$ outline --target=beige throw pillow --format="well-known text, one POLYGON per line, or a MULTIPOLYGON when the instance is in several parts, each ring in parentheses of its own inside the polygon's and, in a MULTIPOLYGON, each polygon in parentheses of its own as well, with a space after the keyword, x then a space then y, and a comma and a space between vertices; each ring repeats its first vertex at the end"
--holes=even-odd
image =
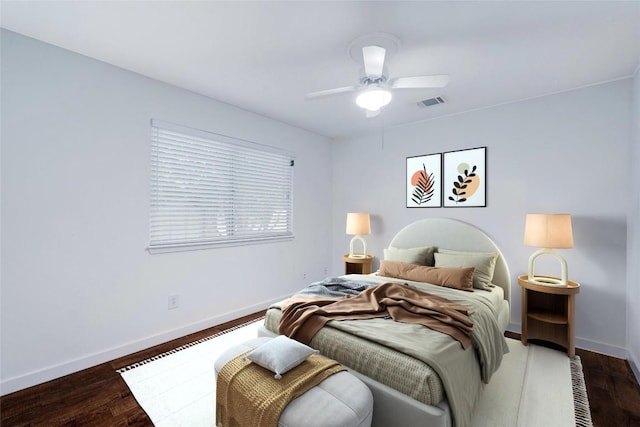
POLYGON ((473 291, 473 267, 467 268, 444 268, 423 266, 395 261, 381 260, 378 275, 388 277, 396 278, 418 282, 424 282, 436 285, 468 291, 473 291))
POLYGON ((488 290, 494 285, 491 285, 497 259, 497 253, 464 252, 440 249, 434 255, 436 267, 457 268, 475 267, 473 282, 473 288, 488 290))

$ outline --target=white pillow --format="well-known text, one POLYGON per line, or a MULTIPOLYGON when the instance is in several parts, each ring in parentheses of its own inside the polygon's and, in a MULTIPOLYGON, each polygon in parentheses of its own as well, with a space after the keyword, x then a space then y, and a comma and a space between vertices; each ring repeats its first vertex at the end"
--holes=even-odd
POLYGON ((280 334, 279 336, 257 347, 246 356, 251 361, 275 373, 275 379, 280 379, 282 375, 297 366, 305 360, 312 354, 318 353, 318 351, 304 344, 280 334))
POLYGON ((446 250, 440 249, 434 254, 436 267, 459 268, 475 267, 473 281, 473 288, 488 290, 493 286, 491 283, 493 276, 497 259, 497 253, 478 253, 446 250))
POLYGON ((434 258, 433 256, 435 248, 433 247, 419 247, 406 249, 391 247, 384 249, 384 260, 390 261, 401 262, 425 266, 434 266, 434 258))

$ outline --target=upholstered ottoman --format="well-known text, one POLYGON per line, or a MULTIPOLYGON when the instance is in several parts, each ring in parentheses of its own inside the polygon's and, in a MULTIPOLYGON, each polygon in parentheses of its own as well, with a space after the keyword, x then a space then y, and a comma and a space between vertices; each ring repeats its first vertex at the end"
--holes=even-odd
MULTIPOLYGON (((371 425, 373 409, 373 397, 367 386, 357 378, 345 370, 334 374, 325 379, 319 384, 289 403, 281 414, 278 424, 279 427, 363 427, 371 425)), ((225 351, 215 362, 215 371, 216 377, 224 365, 239 355, 255 348, 273 339, 268 337, 262 337, 253 339, 225 351)))

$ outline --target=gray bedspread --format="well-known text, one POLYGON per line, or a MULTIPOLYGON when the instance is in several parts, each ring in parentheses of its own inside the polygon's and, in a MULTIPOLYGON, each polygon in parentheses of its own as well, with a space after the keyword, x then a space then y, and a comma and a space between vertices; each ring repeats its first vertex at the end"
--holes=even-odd
MULTIPOLYGON (((381 346, 391 348, 425 363, 436 372, 442 383, 452 412, 454 425, 458 427, 466 427, 471 425, 471 415, 479 397, 484 383, 488 383, 492 375, 499 367, 503 356, 508 350, 507 344, 497 323, 495 308, 484 299, 474 294, 427 284, 409 282, 408 284, 424 291, 444 297, 452 301, 467 305, 474 310, 470 317, 474 324, 472 340, 473 345, 466 350, 455 340, 447 335, 431 330, 421 325, 400 323, 387 319, 347 320, 329 322, 326 327, 372 342, 376 346, 381 346)), ((388 365, 369 367, 365 375, 384 383, 384 377, 395 371, 395 367, 388 365)), ((352 275, 355 280, 373 284, 392 282, 408 283, 406 281, 375 276, 352 275)), ((348 366, 359 363, 349 359, 349 354, 358 355, 366 354, 366 351, 357 351, 353 349, 340 354, 347 360, 337 360, 348 366)), ((332 292, 342 292, 335 287, 332 292)))

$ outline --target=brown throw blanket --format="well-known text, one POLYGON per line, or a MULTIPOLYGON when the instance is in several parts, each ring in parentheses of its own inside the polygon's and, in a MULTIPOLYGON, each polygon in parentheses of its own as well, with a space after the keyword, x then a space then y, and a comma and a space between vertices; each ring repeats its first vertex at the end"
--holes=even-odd
POLYGON ((277 426, 281 413, 290 401, 298 397, 335 373, 346 369, 337 362, 320 355, 311 355, 303 362, 282 376, 280 380, 275 379, 273 373, 246 359, 244 353, 228 362, 218 373, 216 389, 216 427, 266 427, 277 426))
POLYGON ((389 316, 395 321, 407 323, 416 323, 446 334, 460 342, 465 349, 470 346, 473 323, 469 318, 472 309, 464 305, 453 302, 445 298, 427 293, 398 283, 386 283, 370 288, 355 296, 348 296, 335 298, 318 296, 294 296, 289 299, 283 309, 278 332, 309 345, 315 333, 331 320, 363 319, 389 316))

